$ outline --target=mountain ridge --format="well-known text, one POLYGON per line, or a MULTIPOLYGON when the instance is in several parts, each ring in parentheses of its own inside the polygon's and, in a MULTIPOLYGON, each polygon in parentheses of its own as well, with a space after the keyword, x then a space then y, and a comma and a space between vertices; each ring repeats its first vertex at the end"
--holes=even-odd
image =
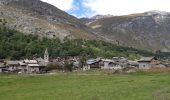
POLYGON ((92 22, 88 22, 91 24, 86 24, 87 26, 92 28, 93 30, 94 28, 94 32, 99 35, 106 39, 107 41, 112 43, 124 46, 132 47, 145 50, 154 51, 160 51, 169 52, 170 50, 170 25, 170 14, 169 12, 157 11, 148 11, 148 12, 132 14, 128 15, 120 16, 114 16, 112 17, 99 19, 95 21, 92 22))
POLYGON ((122 46, 131 47, 151 51, 163 51, 170 52, 170 13, 161 11, 150 11, 142 13, 139 13, 121 16, 107 15, 99 15, 89 18, 83 18, 79 20, 75 17, 70 15, 63 11, 47 3, 43 2, 39 0, 0 0, 0 25, 5 24, 8 28, 16 30, 26 34, 33 34, 42 37, 54 38, 58 38, 62 40, 66 38, 73 39, 88 39, 93 40, 99 39, 105 41, 122 46))

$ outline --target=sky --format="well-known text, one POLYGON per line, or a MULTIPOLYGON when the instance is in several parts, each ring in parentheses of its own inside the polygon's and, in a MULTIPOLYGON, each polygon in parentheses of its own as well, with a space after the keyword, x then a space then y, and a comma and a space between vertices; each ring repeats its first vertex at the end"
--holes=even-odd
POLYGON ((114 15, 124 15, 136 13, 142 13, 147 11, 158 10, 163 11, 170 12, 170 0, 40 0, 49 3, 70 14, 74 16, 79 18, 86 17, 91 17, 95 15, 109 15, 107 14, 114 15))

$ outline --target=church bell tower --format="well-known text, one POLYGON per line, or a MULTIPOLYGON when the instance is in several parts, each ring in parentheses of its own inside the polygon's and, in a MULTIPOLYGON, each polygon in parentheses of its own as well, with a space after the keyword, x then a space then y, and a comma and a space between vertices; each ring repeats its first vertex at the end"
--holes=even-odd
POLYGON ((47 47, 44 54, 44 60, 47 64, 49 61, 49 55, 47 47))

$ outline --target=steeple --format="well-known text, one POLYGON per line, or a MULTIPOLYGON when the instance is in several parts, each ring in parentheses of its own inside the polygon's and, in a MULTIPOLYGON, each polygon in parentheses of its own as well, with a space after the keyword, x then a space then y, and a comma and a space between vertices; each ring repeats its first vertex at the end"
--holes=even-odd
POLYGON ((44 60, 45 62, 49 62, 49 55, 47 47, 44 54, 44 60))

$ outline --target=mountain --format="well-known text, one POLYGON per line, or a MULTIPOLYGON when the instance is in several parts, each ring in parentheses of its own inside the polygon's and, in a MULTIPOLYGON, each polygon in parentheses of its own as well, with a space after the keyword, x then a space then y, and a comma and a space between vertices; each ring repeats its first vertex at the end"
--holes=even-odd
POLYGON ((94 32, 104 38, 105 38, 106 41, 116 44, 124 46, 132 47, 136 48, 141 49, 152 51, 160 51, 169 52, 170 50, 170 13, 166 12, 158 11, 149 11, 149 12, 134 14, 122 16, 116 16, 103 18, 91 21, 92 22, 83 22, 94 30, 94 32))
POLYGON ((65 37, 73 39, 76 38, 91 39, 95 39, 96 37, 91 31, 91 29, 85 26, 81 21, 74 17, 49 4, 46 3, 39 0, 0 0, 0 24, 5 24, 6 26, 7 27, 11 29, 16 29, 16 30, 26 34, 35 34, 40 36, 41 37, 46 37, 53 38, 58 37, 56 38, 64 39, 65 37))
POLYGON ((42 37, 54 38, 58 38, 62 40, 66 37, 72 39, 99 39, 119 45, 123 46, 132 47, 139 49, 154 51, 159 51, 157 50, 166 51, 170 51, 170 13, 166 12, 156 11, 152 11, 138 14, 134 14, 123 16, 102 15, 98 15, 90 18, 82 18, 81 21, 78 19, 55 7, 39 0, 0 0, 0 25, 4 25, 10 29, 14 29, 23 33, 28 34, 33 34, 42 37))
POLYGON ((100 19, 113 17, 113 15, 96 15, 90 18, 80 18, 80 19, 84 24, 89 25, 91 23, 96 21, 100 19))

